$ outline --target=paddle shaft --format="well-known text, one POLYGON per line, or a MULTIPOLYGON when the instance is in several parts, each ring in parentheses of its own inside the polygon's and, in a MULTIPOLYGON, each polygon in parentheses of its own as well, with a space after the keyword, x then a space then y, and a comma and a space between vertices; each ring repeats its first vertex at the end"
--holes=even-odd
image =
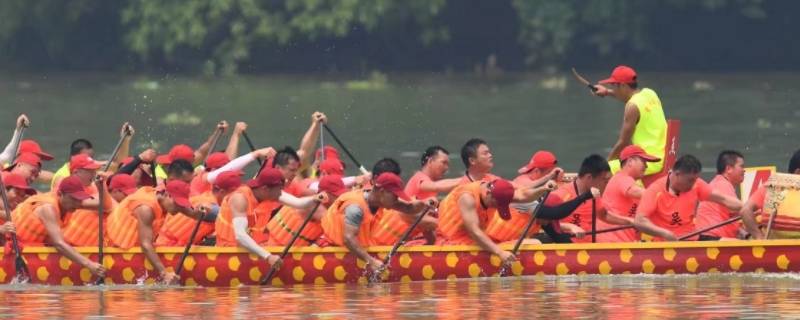
MULTIPOLYGON (((300 237, 301 233, 309 222, 313 218, 314 214, 321 204, 321 202, 317 202, 316 204, 309 213, 301 225, 298 229, 293 235, 290 241, 284 249, 280 255, 281 260, 286 256, 293 245, 299 237, 300 237)), ((269 272, 267 273, 265 277, 261 279, 260 284, 263 285, 267 284, 272 278, 277 271, 276 265, 272 265, 269 272)))
POLYGON ((326 160, 326 158, 324 150, 325 145, 324 142, 324 130, 320 130, 319 132, 320 150, 320 158, 322 161, 326 160))
POLYGON ((591 235, 592 243, 596 243, 596 237, 597 223, 597 219, 596 202, 595 198, 592 198, 592 222, 591 220, 592 226, 591 225, 592 229, 591 235))
MULTIPOLYGON (((98 262, 102 265, 104 256, 104 227, 103 225, 105 189, 102 180, 97 180, 96 184, 98 191, 98 222, 98 262)), ((126 126, 124 135, 120 138, 107 162, 102 168, 102 172, 108 171, 112 162, 116 157, 123 143, 124 139, 129 136, 130 132, 126 126)), ((98 285, 105 282, 105 277, 98 277, 97 282, 98 285)))
MULTIPOLYGON (((623 230, 629 229, 635 227, 632 225, 626 225, 624 226, 619 226, 606 229, 599 230, 590 232, 592 235, 618 231, 623 230)), ((575 237, 577 236, 573 234, 569 236, 571 237, 575 237)))
POLYGON ((777 206, 773 212, 771 212, 771 213, 768 221, 766 230, 764 234, 764 239, 769 239, 773 225, 777 215, 777 206))
MULTIPOLYGON (((256 149, 252 141, 249 137, 247 133, 244 131, 243 130, 242 134, 251 151, 256 151, 256 149)), ((262 160, 260 158, 256 157, 256 161, 258 162, 260 166, 263 166, 262 160)))
POLYGON ((323 123, 324 128, 331 136, 337 143, 356 166, 358 166, 360 171, 363 173, 366 173, 366 170, 361 163, 357 160, 355 158, 349 150, 342 142, 334 132, 332 131, 328 125, 323 123))
POLYGON ((520 236, 516 242, 511 253, 512 255, 516 255, 524 240, 535 222, 536 218, 548 197, 551 191, 546 191, 542 197, 540 202, 534 210, 528 222, 520 236))
POLYGON ((682 241, 701 234, 714 229, 730 224, 739 220, 743 218, 741 216, 737 216, 737 217, 730 218, 719 223, 690 233, 680 237, 677 239, 682 241))
MULTIPOLYGON (((19 245, 15 232, 10 234, 13 249, 15 253, 15 271, 17 275, 28 275, 29 271, 25 262, 21 255, 21 251, 19 245)), ((4 207, 6 221, 12 221, 11 215, 10 202, 9 202, 5 184, 3 182, 1 177, 0 179, 0 195, 2 199, 4 207)), ((23 125, 20 129, 19 138, 14 149, 15 151, 10 162, 13 164, 19 152, 20 145, 24 135, 24 132, 28 125, 23 125)))
POLYGON ((175 270, 175 274, 179 276, 182 271, 185 261, 188 256, 190 249, 195 241, 196 235, 204 218, 205 214, 205 210, 201 210, 197 221, 190 235, 189 240, 185 247, 181 257, 180 258, 177 266, 175 270))

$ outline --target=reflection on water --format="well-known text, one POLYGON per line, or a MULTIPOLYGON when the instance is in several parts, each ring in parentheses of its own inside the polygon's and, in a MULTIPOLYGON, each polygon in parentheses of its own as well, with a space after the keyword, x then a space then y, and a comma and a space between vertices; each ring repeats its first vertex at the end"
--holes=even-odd
POLYGON ((251 318, 268 315, 283 318, 444 318, 478 318, 501 319, 530 318, 550 319, 554 318, 669 319, 701 318, 706 319, 754 317, 759 318, 775 318, 800 313, 800 275, 719 274, 692 276, 655 276, 635 275, 613 276, 537 277, 384 284, 369 287, 354 285, 312 286, 296 286, 288 288, 254 287, 228 288, 181 288, 118 286, 100 288, 82 287, 0 286, 0 316, 27 317, 80 317, 90 315, 139 318, 184 317, 251 318))

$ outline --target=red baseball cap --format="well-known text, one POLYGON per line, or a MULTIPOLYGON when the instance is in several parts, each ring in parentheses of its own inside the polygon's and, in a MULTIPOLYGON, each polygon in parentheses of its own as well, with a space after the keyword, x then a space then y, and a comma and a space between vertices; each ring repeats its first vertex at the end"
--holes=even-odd
POLYGON ((20 142, 18 150, 18 155, 24 153, 32 153, 37 155, 41 159, 47 161, 55 159, 53 156, 43 151, 40 146, 36 141, 32 140, 24 140, 20 142))
POLYGON ((76 176, 69 176, 61 181, 58 188, 59 193, 63 195, 67 195, 72 197, 80 201, 92 198, 92 196, 87 193, 86 189, 80 179, 76 176))
POLYGON ((7 188, 10 187, 17 189, 24 190, 28 194, 35 194, 38 192, 29 185, 25 178, 18 174, 10 173, 11 172, 2 174, 3 183, 7 188))
POLYGON ((634 156, 638 156, 647 162, 657 162, 661 160, 660 158, 651 155, 646 153, 642 148, 637 145, 629 145, 622 150, 620 154, 619 160, 624 161, 634 156))
POLYGON ((280 170, 270 167, 268 167, 263 169, 255 179, 252 179, 247 182, 247 185, 252 188, 257 188, 265 186, 270 187, 283 186, 285 182, 284 178, 280 170))
POLYGON ((192 208, 191 204, 189 200, 190 190, 190 185, 186 182, 179 180, 175 179, 169 181, 166 185, 166 191, 168 195, 172 198, 176 205, 185 208, 192 208))
POLYGON ((342 175, 327 175, 320 179, 319 184, 319 191, 327 192, 337 197, 346 192, 347 190, 342 180, 342 175))
POLYGON ((39 157, 35 154, 26 152, 26 153, 19 154, 15 160, 14 164, 21 163, 23 163, 38 167, 42 166, 41 165, 41 161, 39 157))
POLYGON ((93 159, 89 156, 85 154, 79 154, 71 157, 69 165, 70 171, 71 173, 78 169, 96 170, 100 168, 101 164, 93 159))
POLYGON ((226 191, 230 191, 235 189, 242 185, 242 180, 243 172, 237 170, 235 171, 226 171, 219 174, 214 181, 213 186, 226 191))
POLYGON ((132 176, 128 174, 120 173, 113 176, 112 175, 109 186, 109 191, 118 190, 122 191, 125 195, 129 195, 137 191, 137 182, 132 176))
POLYGON ((328 159, 334 158, 339 159, 339 157, 338 150, 328 144, 321 149, 317 149, 315 153, 315 159, 320 159, 321 153, 324 152, 325 157, 326 161, 328 159))
POLYGON ((401 199, 406 201, 410 201, 411 199, 404 191, 404 184, 401 178, 397 175, 393 173, 389 172, 385 172, 380 175, 375 181, 374 186, 391 192, 401 199))
POLYGON ((610 77, 606 79, 599 81, 600 84, 617 84, 621 83, 628 84, 637 82, 637 76, 635 70, 627 66, 621 65, 615 68, 612 72, 610 77))
POLYGON ((340 175, 340 176, 344 174, 344 167, 341 161, 337 158, 326 158, 326 160, 322 161, 319 166, 319 171, 328 175, 340 175))
POLYGON ((514 193, 514 188, 512 184, 508 181, 503 179, 497 179, 492 182, 490 190, 492 196, 496 202, 497 206, 497 210, 501 218, 505 220, 511 219, 509 205, 513 199, 514 193))
POLYGON ((230 158, 226 154, 222 152, 215 152, 210 154, 207 158, 205 162, 205 168, 208 170, 214 170, 220 168, 230 162, 230 158))
POLYGON ((158 164, 164 165, 168 165, 174 161, 174 160, 181 159, 194 163, 194 153, 193 149, 189 146, 184 144, 180 144, 172 147, 168 154, 158 156, 156 160, 158 164))
POLYGON ((523 174, 537 168, 542 169, 551 168, 557 165, 557 158, 551 151, 538 151, 534 153, 529 161, 530 162, 518 170, 518 174, 523 174))

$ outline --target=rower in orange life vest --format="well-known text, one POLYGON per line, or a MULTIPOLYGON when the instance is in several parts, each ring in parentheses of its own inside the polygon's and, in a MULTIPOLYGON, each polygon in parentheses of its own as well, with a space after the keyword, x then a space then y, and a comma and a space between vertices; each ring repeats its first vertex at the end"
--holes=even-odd
MULTIPOLYGON (((94 156, 94 150, 91 142, 86 139, 75 139, 70 145, 70 160, 57 170, 52 176, 50 183, 51 190, 55 190, 62 179, 72 174, 71 164, 70 164, 72 157, 82 154, 90 158, 94 156)), ((119 135, 120 133, 121 143, 116 158, 110 160, 113 162, 109 165, 109 172, 116 172, 119 168, 119 164, 128 156, 130 143, 135 133, 135 129, 129 123, 125 122, 120 129, 119 135)))
POLYGON ((493 181, 500 178, 490 173, 493 167, 493 157, 488 145, 484 140, 478 138, 474 138, 467 141, 461 148, 461 159, 466 169, 465 174, 462 178, 461 183, 467 183, 477 181, 485 181, 483 182, 493 181))
MULTIPOLYGON (((764 204, 766 200, 767 186, 762 184, 749 198, 742 208, 739 213, 742 217, 742 221, 747 231, 754 240, 761 240, 765 239, 765 235, 759 227, 759 223, 756 221, 755 216, 761 213, 763 218, 762 223, 767 223, 771 213, 764 210, 764 204)), ((791 174, 800 175, 800 150, 797 150, 790 159, 787 172, 791 174)), ((776 215, 775 220, 776 222, 783 217, 776 215)), ((786 230, 789 231, 798 231, 796 230, 786 230)), ((774 225, 772 230, 776 229, 774 225)), ((791 219, 793 217, 785 217, 791 219)))
POLYGON ((94 276, 104 276, 107 270, 101 265, 88 259, 79 253, 71 246, 64 241, 61 230, 63 213, 73 210, 80 207, 81 202, 91 198, 79 178, 73 176, 63 179, 56 193, 48 193, 31 196, 15 208, 11 216, 17 230, 17 239, 23 244, 40 245, 46 242, 55 247, 59 253, 76 263, 88 269, 94 276))
MULTIPOLYGON (((70 158, 70 176, 75 176, 82 182, 87 192, 94 198, 85 200, 82 205, 82 209, 76 210, 67 214, 64 219, 63 235, 66 242, 74 246, 92 246, 97 245, 99 216, 98 215, 99 200, 97 187, 94 183, 97 171, 101 166, 101 164, 85 154, 79 154, 70 158)), ((113 201, 111 197, 104 197, 104 214, 103 221, 105 221, 113 208, 113 201)), ((103 173, 103 175, 108 175, 108 173, 103 173)))
MULTIPOLYGON (((379 173, 380 169, 372 171, 378 174, 372 183, 374 187, 370 190, 356 190, 345 193, 338 197, 328 209, 327 213, 322 217, 321 224, 326 238, 333 243, 340 246, 346 246, 350 252, 354 254, 360 259, 366 262, 368 269, 373 272, 381 269, 383 265, 381 261, 368 254, 365 248, 374 244, 375 240, 373 234, 380 210, 393 209, 403 212, 419 214, 428 206, 424 201, 412 200, 403 191, 403 181, 398 175, 390 171, 379 173)), ((385 165, 389 163, 385 158, 384 161, 385 165)))
POLYGON ((510 252, 503 250, 487 236, 484 230, 490 218, 495 215, 499 215, 504 219, 510 219, 510 205, 512 201, 523 202, 530 202, 540 197, 546 190, 550 190, 555 187, 555 183, 547 183, 547 186, 540 188, 515 190, 513 186, 508 180, 498 179, 489 182, 477 181, 461 185, 452 191, 441 203, 439 209, 439 220, 438 231, 444 238, 446 244, 469 245, 476 244, 484 250, 496 255, 500 258, 503 263, 511 263, 517 259, 510 252))
POLYGON ((36 181, 41 171, 41 159, 35 154, 26 152, 18 155, 12 164, 12 165, 4 169, 4 172, 10 172, 22 176, 29 183, 36 181))
MULTIPOLYGON (((643 149, 636 145, 629 145, 623 149, 620 155, 620 159, 622 168, 609 181, 603 193, 602 200, 607 211, 617 216, 630 219, 631 224, 636 214, 636 209, 644 192, 644 188, 635 181, 642 179, 649 163, 658 162, 660 159, 652 155, 647 154, 643 149)), ((597 242, 636 242, 640 240, 640 235, 636 229, 632 228, 618 231, 597 234, 597 242)), ((598 230, 601 230, 613 227, 613 225, 604 222, 605 221, 598 221, 598 230)))
POLYGON ((157 236, 166 214, 179 214, 194 215, 189 198, 190 188, 188 183, 178 180, 167 181, 164 191, 157 191, 152 187, 143 187, 127 197, 116 207, 108 218, 108 234, 109 242, 114 246, 125 249, 140 246, 145 257, 158 273, 162 282, 169 284, 176 282, 179 278, 175 273, 166 269, 155 251, 154 241, 157 236))
POLYGON ((237 157, 238 151, 239 138, 243 132, 247 130, 247 124, 243 122, 237 122, 234 127, 234 130, 229 139, 229 142, 224 152, 214 152, 210 149, 210 153, 206 159, 201 171, 197 172, 191 183, 191 192, 192 196, 199 195, 211 191, 213 181, 207 178, 208 174, 213 171, 222 167, 228 163, 233 159, 237 157))
POLYGON ((654 236, 654 241, 664 240, 671 241, 679 240, 678 238, 695 230, 694 220, 695 216, 695 210, 699 201, 710 201, 721 204, 731 210, 739 211, 743 205, 738 199, 725 195, 718 191, 710 188, 707 183, 698 177, 702 169, 701 164, 698 159, 691 155, 684 155, 679 158, 668 175, 657 180, 646 189, 638 206, 634 224, 639 231, 654 236))
POLYGON ((348 190, 343 182, 343 177, 339 175, 325 175, 319 181, 318 186, 318 190, 327 194, 327 198, 317 210, 318 211, 312 213, 307 210, 299 209, 288 206, 282 206, 269 222, 267 226, 269 238, 268 245, 273 246, 286 246, 299 229, 308 214, 314 215, 302 231, 299 236, 294 245, 299 247, 314 244, 323 233, 323 231, 320 221, 325 214, 327 210, 336 199, 348 190))
POLYGON ((164 167, 169 165, 174 160, 181 159, 189 162, 193 168, 197 165, 200 165, 203 160, 209 152, 214 140, 219 138, 228 129, 228 124, 225 120, 221 120, 216 126, 214 131, 209 136, 205 142, 196 150, 185 144, 181 144, 173 146, 168 153, 157 157, 156 162, 160 165, 155 168, 156 174, 159 184, 163 183, 163 179, 168 179, 168 174, 164 171, 164 167))
POLYGON ((640 146, 648 154, 660 157, 662 161, 656 162, 648 166, 645 175, 661 172, 663 168, 663 160, 666 154, 667 124, 659 97, 653 89, 645 88, 639 89, 637 74, 631 67, 621 65, 615 68, 608 79, 603 80, 593 87, 597 89, 592 93, 600 97, 604 97, 610 95, 625 104, 624 116, 618 139, 608 156, 613 173, 620 169, 619 156, 624 147, 634 144, 640 146), (611 88, 603 86, 608 84, 611 88))
POLYGON ((316 201, 325 201, 319 199, 319 195, 297 198, 283 191, 285 181, 281 172, 274 168, 263 168, 259 175, 226 196, 223 200, 216 222, 217 246, 237 246, 242 247, 265 260, 271 265, 283 263, 278 256, 272 255, 259 245, 251 236, 256 221, 255 210, 259 202, 268 201, 276 201, 282 204, 302 209, 311 208, 316 201))
POLYGON ((431 146, 425 150, 421 158, 421 169, 414 174, 409 180, 404 190, 406 194, 413 198, 422 200, 432 198, 436 198, 439 193, 445 193, 449 192, 457 186, 462 183, 462 178, 455 178, 445 179, 444 176, 449 170, 449 152, 441 146, 431 146))
MULTIPOLYGON (((36 190, 32 188, 22 176, 11 173, 3 172, 2 174, 3 183, 5 187, 8 200, 9 209, 13 211, 19 204, 23 202, 29 197, 36 194, 36 190)), ((6 221, 6 214, 3 207, 0 207, 0 235, 15 233, 16 229, 11 221, 6 221)))
MULTIPOLYGON (((717 174, 709 183, 709 187, 725 195, 736 198, 737 196, 735 186, 741 184, 744 180, 744 159, 742 154, 736 151, 727 150, 722 152, 718 155, 717 162, 717 174)), ((697 209, 697 215, 694 221, 697 229, 701 229, 713 226, 737 215, 738 211, 731 211, 722 205, 708 201, 701 201, 697 209)), ((709 240, 736 239, 738 235, 740 223, 730 223, 730 224, 707 231, 699 236, 699 240, 709 240)))

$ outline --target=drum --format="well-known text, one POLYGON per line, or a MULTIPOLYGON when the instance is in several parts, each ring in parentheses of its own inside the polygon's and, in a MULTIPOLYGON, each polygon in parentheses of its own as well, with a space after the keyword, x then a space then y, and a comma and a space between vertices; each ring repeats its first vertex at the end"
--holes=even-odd
POLYGON ((800 238, 800 175, 779 173, 775 173, 767 180, 766 185, 767 190, 764 205, 762 209, 763 217, 763 222, 768 222, 770 216, 775 215, 770 235, 771 239, 785 239, 789 238, 794 239, 800 238))

